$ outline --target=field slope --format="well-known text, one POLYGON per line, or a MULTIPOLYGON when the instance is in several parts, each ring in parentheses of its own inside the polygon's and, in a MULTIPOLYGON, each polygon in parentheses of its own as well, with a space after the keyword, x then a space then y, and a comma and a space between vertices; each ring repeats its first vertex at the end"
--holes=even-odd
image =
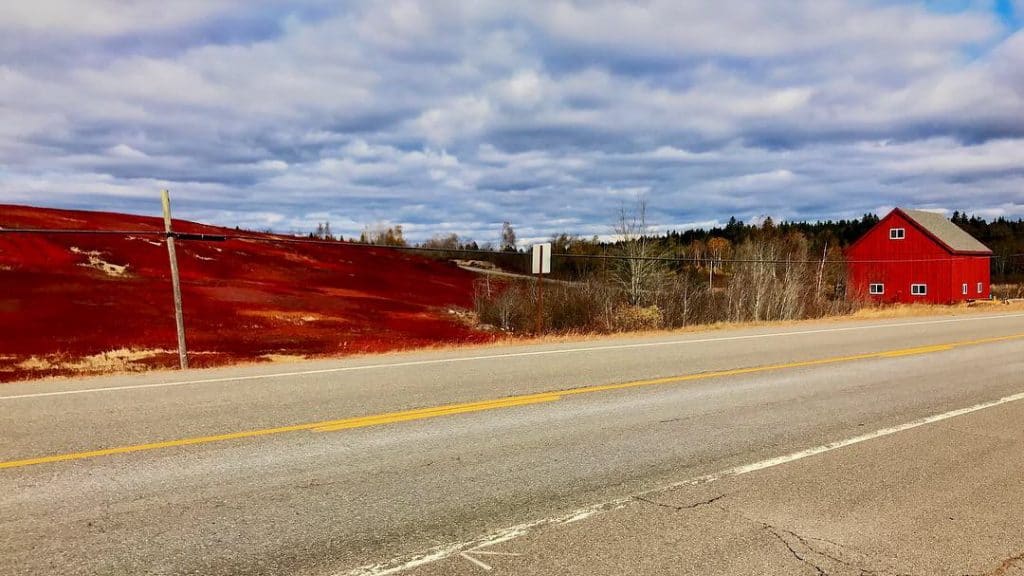
MULTIPOLYGON (((225 242, 179 241, 178 247, 188 339, 194 367, 286 356, 321 356, 392 350, 442 343, 478 342, 490 337, 459 320, 456 310, 471 307, 474 274, 448 264, 382 248, 370 249, 343 244, 301 245, 273 242, 274 235, 253 234, 261 240, 230 239, 225 242)), ((173 313, 166 247, 161 236, 0 234, 0 343, 0 381, 53 375, 128 370, 174 365, 176 361, 173 313)), ((162 219, 141 216, 0 205, 0 228, 49 228, 115 230, 162 230, 162 219)), ((237 231, 176 220, 176 231, 228 235, 237 231)))

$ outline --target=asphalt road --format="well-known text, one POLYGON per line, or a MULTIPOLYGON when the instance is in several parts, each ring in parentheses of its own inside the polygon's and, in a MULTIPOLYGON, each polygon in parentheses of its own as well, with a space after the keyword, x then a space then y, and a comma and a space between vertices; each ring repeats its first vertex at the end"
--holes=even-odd
POLYGON ((1024 315, 992 314, 866 322, 824 322, 754 329, 360 358, 348 360, 2 385, 0 396, 0 574, 381 574, 400 569, 419 574, 1012 574, 1024 564, 1024 354, 1024 315))

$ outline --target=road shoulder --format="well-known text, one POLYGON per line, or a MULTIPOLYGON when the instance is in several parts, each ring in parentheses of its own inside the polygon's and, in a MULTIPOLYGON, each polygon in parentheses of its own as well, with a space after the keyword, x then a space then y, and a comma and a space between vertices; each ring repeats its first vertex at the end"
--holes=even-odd
POLYGON ((628 574, 826 574, 1003 575, 1024 574, 1024 535, 1019 526, 1024 513, 1024 456, 1019 449, 1024 441, 1024 403, 1015 402, 745 475, 638 496, 626 504, 576 522, 547 524, 520 536, 417 568, 409 573, 421 575, 482 573, 484 569, 472 560, 485 563, 494 574, 553 574, 609 575, 628 574))

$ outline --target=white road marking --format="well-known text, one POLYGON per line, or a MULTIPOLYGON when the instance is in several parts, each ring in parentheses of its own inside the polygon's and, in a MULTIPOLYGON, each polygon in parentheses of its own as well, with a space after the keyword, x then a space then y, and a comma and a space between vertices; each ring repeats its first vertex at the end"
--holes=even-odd
POLYGON ((460 552, 459 556, 465 559, 476 565, 484 570, 488 571, 492 570, 492 567, 475 557, 475 555, 509 556, 510 557, 521 556, 521 554, 515 553, 480 550, 479 547, 474 549, 460 552))
POLYGON ((460 556, 465 559, 476 565, 486 571, 492 570, 492 567, 485 563, 471 556, 466 552, 460 552, 460 556))
POLYGON ((0 401, 107 392, 138 390, 191 385, 223 383, 336 373, 489 360, 569 354, 596 351, 632 349, 769 338, 916 326, 977 321, 1007 319, 1024 317, 1024 313, 961 317, 938 320, 918 321, 780 332, 723 337, 677 340, 545 350, 411 361, 264 374, 155 383, 57 391, 0 396, 0 401))
MULTIPOLYGON (((513 526, 474 540, 439 546, 421 554, 410 556, 402 557, 376 564, 362 567, 336 574, 335 576, 385 576, 435 562, 472 549, 491 546, 517 538, 528 533, 530 529, 549 524, 564 524, 570 519, 580 515, 582 511, 578 510, 568 515, 542 519, 513 526)), ((593 514, 606 505, 598 504, 581 510, 591 511, 587 515, 593 514)), ((621 503, 618 507, 626 505, 621 503)))
POLYGON ((584 520, 595 514, 596 512, 595 510, 591 510, 587 509, 589 510, 584 510, 574 515, 564 519, 563 523, 568 524, 584 520))
POLYGON ((635 502, 637 497, 653 495, 684 487, 710 483, 724 478, 744 475, 879 438, 1024 399, 1024 392, 958 409, 913 420, 906 423, 776 457, 734 467, 710 474, 673 483, 626 497, 584 507, 563 515, 522 523, 476 539, 439 546, 419 555, 398 557, 384 562, 365 566, 339 573, 334 576, 382 576, 402 572, 416 567, 446 559, 456 554, 466 557, 464 552, 472 552, 474 548, 481 548, 512 540, 527 534, 534 528, 551 525, 562 525, 580 521, 613 510, 620 509, 635 502))
POLYGON ((495 540, 491 540, 481 544, 471 549, 460 552, 459 555, 463 558, 478 566, 486 571, 492 570, 491 566, 478 559, 474 555, 514 556, 521 556, 521 554, 515 553, 485 550, 489 547, 493 546, 508 540, 512 539, 513 535, 507 534, 503 538, 495 540))

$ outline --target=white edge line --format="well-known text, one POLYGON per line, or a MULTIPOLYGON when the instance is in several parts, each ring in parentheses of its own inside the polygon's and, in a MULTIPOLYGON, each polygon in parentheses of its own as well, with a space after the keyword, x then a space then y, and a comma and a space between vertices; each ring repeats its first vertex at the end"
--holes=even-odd
POLYGON ((476 539, 439 546, 421 554, 410 556, 404 556, 338 573, 333 576, 384 576, 409 570, 413 568, 443 560, 457 554, 467 557, 464 553, 515 539, 528 533, 533 529, 549 525, 562 525, 580 521, 613 510, 620 509, 636 501, 636 497, 662 493, 683 487, 710 483, 725 478, 739 476, 803 459, 945 420, 1024 399, 1024 392, 946 412, 916 419, 909 422, 788 454, 726 469, 718 472, 673 483, 626 497, 584 507, 563 515, 531 521, 506 528, 476 539))
POLYGON ((711 338, 707 338, 584 347, 447 358, 354 366, 298 371, 157 383, 47 392, 0 396, 1 401, 68 395, 208 384, 300 376, 441 364, 500 359, 567 354, 595 351, 632 349, 768 338, 915 326, 1015 318, 1024 317, 1024 313, 1015 313, 986 316, 961 317, 936 320, 840 327, 711 338))

